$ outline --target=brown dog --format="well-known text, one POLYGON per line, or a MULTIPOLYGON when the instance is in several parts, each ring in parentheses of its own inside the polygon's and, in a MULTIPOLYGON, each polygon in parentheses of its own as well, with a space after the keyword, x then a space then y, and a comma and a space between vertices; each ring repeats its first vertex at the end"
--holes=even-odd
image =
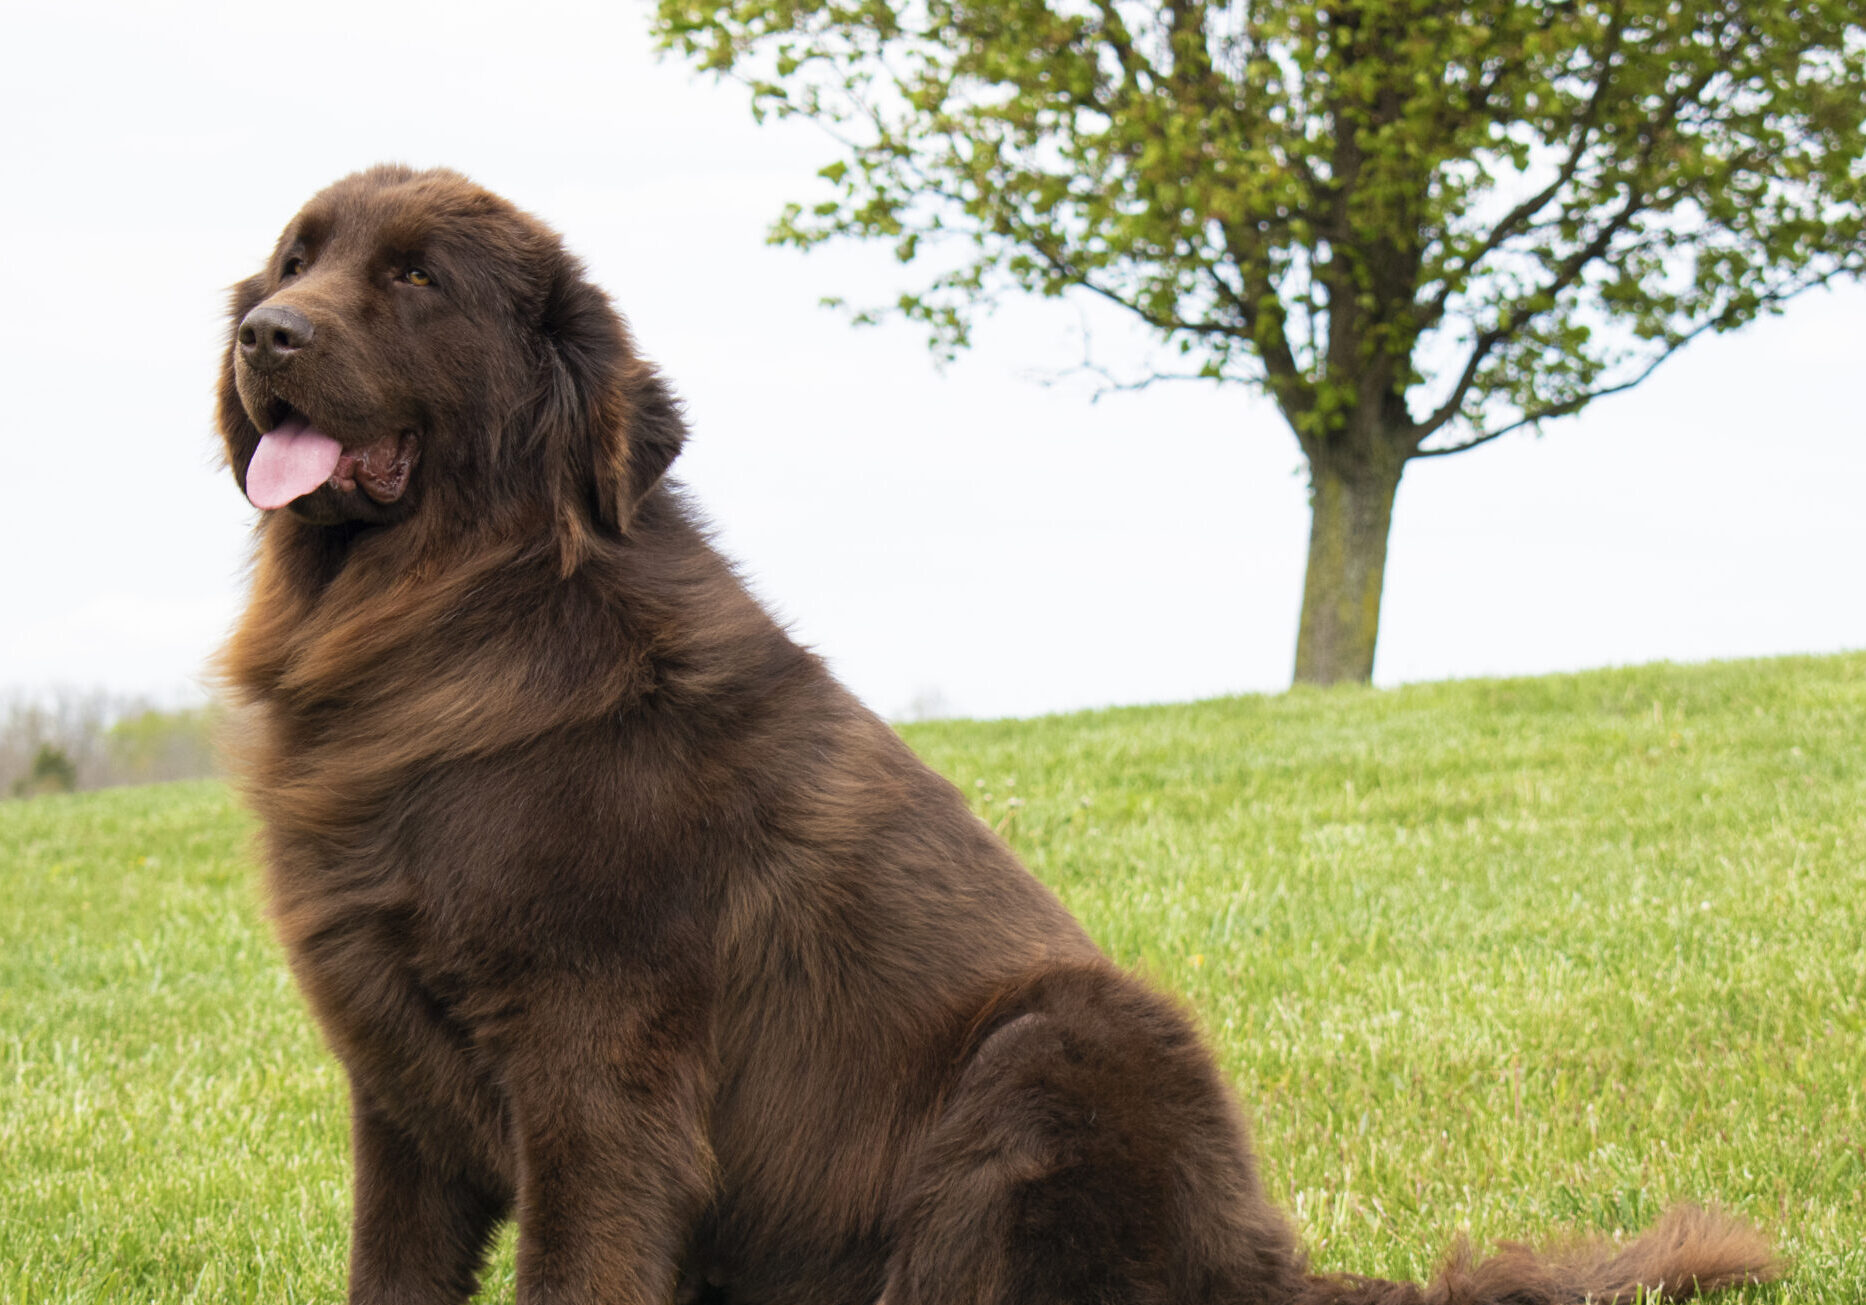
POLYGON ((1684 1208, 1627 1248, 1454 1263, 1433 1287, 1308 1275, 1285 1222, 1263 1197, 1239 1113, 1186 1015, 1106 961, 1060 905, 919 761, 750 599, 662 476, 685 434, 676 404, 603 295, 542 224, 455 174, 383 167, 346 178, 314 198, 287 227, 267 268, 236 288, 218 415, 235 479, 264 508, 251 605, 224 656, 225 673, 253 717, 244 788, 263 820, 272 904, 298 980, 351 1080, 356 1174, 350 1299, 404 1305, 465 1300, 499 1221, 518 1219, 520 1302, 663 1302, 696 1296, 761 1305, 943 1305, 1000 1302, 1548 1302, 1629 1296, 1641 1282, 1678 1294, 1764 1276, 1768 1249, 1742 1225, 1684 1208))

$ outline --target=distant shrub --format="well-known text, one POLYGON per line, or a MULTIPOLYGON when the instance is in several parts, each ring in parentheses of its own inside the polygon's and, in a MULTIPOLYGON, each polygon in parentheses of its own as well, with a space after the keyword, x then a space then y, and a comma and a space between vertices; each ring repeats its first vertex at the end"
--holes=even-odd
POLYGON ((50 793, 65 793, 75 790, 77 783, 77 766, 58 745, 47 742, 39 745, 28 772, 15 780, 11 786, 14 797, 24 797, 50 793))

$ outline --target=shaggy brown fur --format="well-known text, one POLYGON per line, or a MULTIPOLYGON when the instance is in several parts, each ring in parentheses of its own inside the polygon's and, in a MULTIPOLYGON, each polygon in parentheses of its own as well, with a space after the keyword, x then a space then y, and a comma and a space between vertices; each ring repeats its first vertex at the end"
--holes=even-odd
POLYGON ((253 721, 244 788, 262 819, 272 908, 299 982, 351 1080, 355 1170, 351 1300, 412 1305, 465 1300, 497 1223, 517 1218, 521 1302, 662 1302, 699 1297, 761 1305, 1433 1302, 1539 1304, 1625 1297, 1642 1283, 1679 1295, 1767 1275, 1768 1248, 1740 1223, 1682 1208, 1626 1249, 1456 1258, 1430 1287, 1309 1275, 1286 1224, 1262 1193, 1240 1115, 1186 1013, 1107 962, 1060 905, 917 759, 750 599, 662 475, 684 438, 678 408, 609 305, 548 228, 455 174, 382 167, 338 181, 292 220, 267 268, 237 288, 218 419, 241 486, 264 430, 304 418, 355 451, 392 450, 398 492, 340 477, 261 520, 252 601, 223 662, 253 721), (241 324, 308 323, 259 368, 241 324))

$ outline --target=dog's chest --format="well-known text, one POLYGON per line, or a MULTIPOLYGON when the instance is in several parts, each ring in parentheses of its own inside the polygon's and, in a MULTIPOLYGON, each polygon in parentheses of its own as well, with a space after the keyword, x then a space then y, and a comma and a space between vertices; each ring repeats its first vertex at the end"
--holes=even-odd
POLYGON ((322 902, 323 929, 288 942, 293 969, 329 1044, 365 1096, 428 1149, 471 1164, 476 1171, 498 1174, 506 1170, 505 1107, 498 1066, 477 1016, 471 977, 464 972, 453 947, 436 937, 405 899, 386 902, 373 895, 359 894, 322 902))
POLYGON ((443 888, 421 871, 419 862, 397 853, 393 839, 293 838, 288 831, 272 829, 268 876, 274 921, 303 990, 335 1050, 353 1068, 425 1059, 430 1076, 450 1061, 449 1073, 474 1071, 479 1059, 470 995, 484 980, 474 973, 472 939, 443 888))

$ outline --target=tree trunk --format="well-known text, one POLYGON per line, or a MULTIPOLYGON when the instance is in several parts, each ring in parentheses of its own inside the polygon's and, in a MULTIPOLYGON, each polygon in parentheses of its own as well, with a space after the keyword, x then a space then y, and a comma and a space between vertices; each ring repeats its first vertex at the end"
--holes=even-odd
POLYGON ((1405 458, 1395 448, 1377 446, 1371 451, 1316 448, 1307 449, 1311 478, 1312 523, 1294 676, 1298 684, 1369 683, 1372 675, 1391 516, 1405 458))

